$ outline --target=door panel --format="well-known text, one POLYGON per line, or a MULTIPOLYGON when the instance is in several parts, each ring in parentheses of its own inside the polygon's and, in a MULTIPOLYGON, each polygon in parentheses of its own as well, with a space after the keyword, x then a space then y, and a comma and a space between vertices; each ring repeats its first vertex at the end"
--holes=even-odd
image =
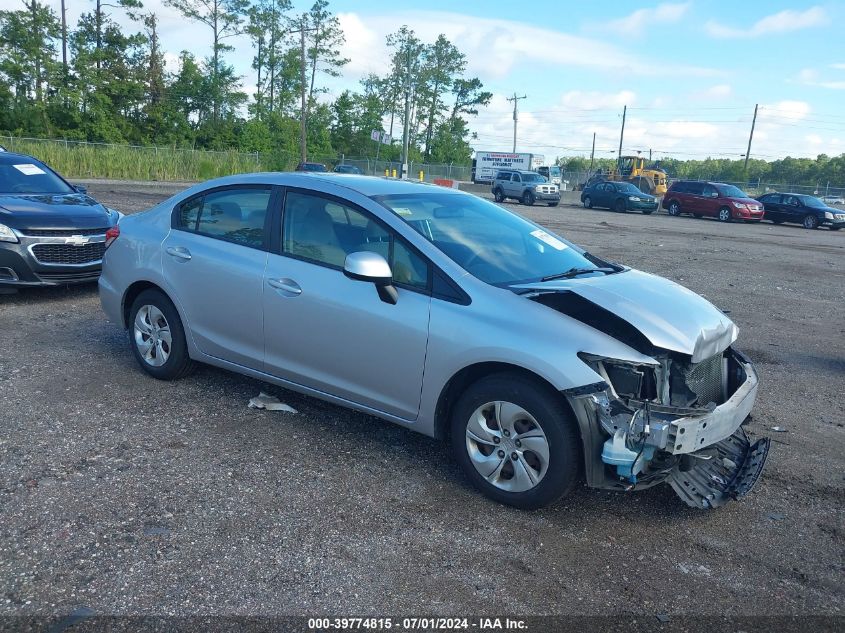
POLYGON ((262 298, 263 275, 268 253, 262 248, 266 238, 264 225, 271 196, 271 188, 230 189, 216 191, 195 199, 177 211, 174 228, 163 243, 163 270, 187 319, 186 326, 190 331, 196 344, 203 353, 255 369, 262 369, 264 352, 262 298))
POLYGON ((286 195, 280 254, 270 254, 262 288, 264 313, 265 349, 265 372, 409 420, 417 418, 428 339, 430 300, 430 265, 370 215, 339 200, 291 190, 286 195), (374 283, 348 279, 341 269, 347 254, 367 250, 382 255, 391 265, 399 296, 396 305, 381 300, 374 283))

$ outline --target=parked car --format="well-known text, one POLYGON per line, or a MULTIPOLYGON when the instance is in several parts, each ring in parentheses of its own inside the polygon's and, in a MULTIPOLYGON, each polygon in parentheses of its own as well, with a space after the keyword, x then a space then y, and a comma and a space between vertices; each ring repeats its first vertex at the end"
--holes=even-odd
POLYGON ((751 445, 741 426, 754 405, 759 380, 751 361, 733 347, 739 330, 724 313, 698 295, 666 279, 611 263, 495 204, 468 193, 418 183, 361 176, 264 173, 226 177, 195 186, 145 212, 125 217, 105 256, 99 296, 108 319, 128 329, 128 341, 138 363, 150 376, 167 381, 185 376, 197 362, 211 364, 383 418, 426 435, 450 439, 457 460, 474 485, 495 500, 523 508, 544 506, 571 490, 584 472, 588 486, 621 491, 667 482, 691 507, 713 508, 748 492, 763 467, 769 441, 764 438, 751 445))
POLYGON ((825 196, 820 199, 827 205, 845 205, 845 197, 842 196, 831 195, 825 196))
POLYGON ((723 222, 729 222, 736 219, 759 222, 764 216, 763 205, 735 186, 723 183, 679 180, 672 183, 662 200, 661 206, 671 215, 691 214, 696 217, 714 217, 723 222))
POLYGON ((296 167, 295 171, 304 172, 327 172, 328 170, 325 164, 313 162, 300 162, 296 167))
POLYGON ((105 207, 87 195, 84 187, 72 185, 42 162, 31 156, 3 151, 0 155, 0 289, 10 290, 23 287, 48 286, 95 281, 100 274, 102 257, 110 230, 116 226, 121 214, 105 207))
POLYGON ((356 166, 348 164, 340 164, 335 166, 334 171, 336 173, 359 174, 359 175, 363 173, 361 169, 356 166))
POLYGON ((558 205, 560 201, 560 194, 558 186, 550 183, 541 175, 533 171, 521 170, 499 170, 495 176, 491 190, 497 202, 503 202, 509 198, 518 200, 527 205, 532 206, 536 201, 544 202, 553 207, 558 205))
POLYGON ((585 187, 581 194, 581 201, 586 208, 601 207, 611 209, 619 212, 630 211, 640 211, 644 214, 652 214, 658 207, 657 199, 653 196, 645 193, 629 182, 617 182, 605 181, 603 182, 596 182, 585 187))
POLYGON ((845 226, 845 211, 828 206, 821 200, 813 196, 803 194, 781 193, 769 193, 757 198, 764 206, 767 219, 777 224, 786 222, 802 224, 806 229, 815 229, 821 226, 826 226, 835 231, 845 226))

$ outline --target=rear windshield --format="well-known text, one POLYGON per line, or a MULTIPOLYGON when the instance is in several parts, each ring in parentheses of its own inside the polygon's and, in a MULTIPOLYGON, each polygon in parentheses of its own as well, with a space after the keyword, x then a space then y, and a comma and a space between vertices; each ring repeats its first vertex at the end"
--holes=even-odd
POLYGON ((75 191, 42 164, 32 160, 22 159, 11 162, 0 162, 0 193, 38 194, 45 193, 71 193, 75 191))

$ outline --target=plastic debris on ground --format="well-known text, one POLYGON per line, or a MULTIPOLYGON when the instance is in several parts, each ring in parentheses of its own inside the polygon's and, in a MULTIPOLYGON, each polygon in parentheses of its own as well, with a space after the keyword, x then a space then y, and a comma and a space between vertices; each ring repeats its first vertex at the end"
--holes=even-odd
POLYGON ((264 409, 270 411, 280 411, 294 413, 298 413, 298 411, 292 407, 282 402, 277 398, 261 391, 258 396, 251 398, 248 404, 248 408, 259 409, 264 409))

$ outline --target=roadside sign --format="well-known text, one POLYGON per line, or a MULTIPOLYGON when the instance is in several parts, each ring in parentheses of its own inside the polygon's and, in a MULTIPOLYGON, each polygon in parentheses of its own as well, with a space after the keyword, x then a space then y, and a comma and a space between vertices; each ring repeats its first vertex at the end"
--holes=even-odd
POLYGON ((392 140, 390 134, 386 133, 384 133, 381 140, 382 144, 389 145, 391 144, 392 140))
POLYGON ((376 142, 379 142, 381 134, 381 132, 377 130, 372 130, 371 133, 371 139, 376 142))

